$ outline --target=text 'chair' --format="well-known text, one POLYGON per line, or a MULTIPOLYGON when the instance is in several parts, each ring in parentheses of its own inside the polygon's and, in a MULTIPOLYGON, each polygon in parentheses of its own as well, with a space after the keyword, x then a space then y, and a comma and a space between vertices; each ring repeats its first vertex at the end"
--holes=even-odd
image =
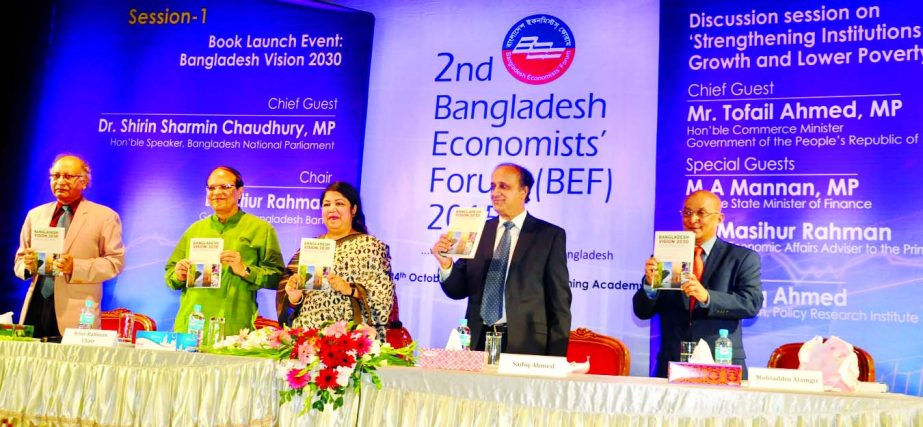
MULTIPOLYGON (((769 358, 768 365, 769 368, 774 368, 797 369, 800 364, 798 354, 804 342, 798 343, 790 343, 784 344, 775 349, 769 358)), ((857 346, 853 345, 853 351, 857 355, 859 372, 858 380, 865 382, 875 382, 875 373, 874 360, 870 354, 865 350, 857 346)))
MULTIPOLYGON (((123 313, 127 313, 132 311, 122 307, 111 310, 100 312, 100 328, 104 330, 118 331, 120 319, 123 313)), ((134 326, 132 340, 134 344, 137 331, 156 331, 156 323, 150 316, 135 312, 134 315, 134 326)))
POLYGON ((615 338, 599 334, 585 328, 578 328, 570 333, 567 352, 567 360, 576 363, 585 363, 588 356, 590 363, 589 374, 627 376, 630 369, 630 352, 624 343, 615 338))

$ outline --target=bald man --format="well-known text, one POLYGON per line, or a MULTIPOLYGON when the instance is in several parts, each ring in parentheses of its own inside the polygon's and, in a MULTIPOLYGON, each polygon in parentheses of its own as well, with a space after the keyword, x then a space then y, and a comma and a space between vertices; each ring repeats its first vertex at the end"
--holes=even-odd
POLYGON ((31 279, 20 316, 20 323, 34 325, 36 338, 59 337, 65 329, 77 327, 81 310, 88 296, 98 304, 102 296, 102 282, 113 278, 123 270, 125 250, 122 243, 122 229, 119 215, 108 207, 91 202, 84 197, 84 191, 89 187, 91 176, 90 166, 82 158, 72 155, 60 155, 54 161, 49 172, 50 186, 56 201, 36 207, 29 212, 22 227, 19 246, 14 263, 14 272, 20 279, 31 279), (57 275, 39 268, 36 252, 31 247, 32 227, 65 227, 64 252, 53 263, 53 270, 57 275))
POLYGON ((681 291, 661 291, 652 289, 650 285, 658 260, 652 257, 645 264, 644 286, 636 292, 633 298, 633 310, 640 319, 648 319, 659 313, 660 337, 660 348, 656 364, 656 376, 666 377, 669 361, 679 361, 680 341, 697 341, 704 338, 713 350, 720 329, 727 329, 733 345, 733 364, 742 366, 744 378, 746 378, 746 356, 742 342, 741 319, 756 317, 763 301, 760 273, 760 259, 757 253, 747 248, 723 241, 716 236, 717 227, 724 219, 719 198, 709 191, 697 191, 687 197, 681 211, 683 228, 694 233, 695 241, 704 263, 704 270, 699 281, 694 275, 685 276, 681 291))

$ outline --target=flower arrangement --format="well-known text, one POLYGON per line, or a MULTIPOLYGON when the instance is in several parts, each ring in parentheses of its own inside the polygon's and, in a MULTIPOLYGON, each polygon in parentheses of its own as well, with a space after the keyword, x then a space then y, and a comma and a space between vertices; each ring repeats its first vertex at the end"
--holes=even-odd
POLYGON ((322 412, 328 404, 336 409, 342 406, 347 389, 359 394, 362 375, 368 375, 375 387, 381 388, 381 383, 375 369, 382 366, 412 366, 415 344, 398 349, 378 340, 376 330, 366 325, 341 321, 319 329, 285 329, 265 328, 252 331, 244 330, 238 335, 228 337, 207 350, 212 353, 267 357, 280 360, 278 375, 286 381, 287 387, 280 392, 281 403, 289 402, 296 395, 309 394, 311 404, 303 407, 299 414, 303 414, 312 408, 322 412))

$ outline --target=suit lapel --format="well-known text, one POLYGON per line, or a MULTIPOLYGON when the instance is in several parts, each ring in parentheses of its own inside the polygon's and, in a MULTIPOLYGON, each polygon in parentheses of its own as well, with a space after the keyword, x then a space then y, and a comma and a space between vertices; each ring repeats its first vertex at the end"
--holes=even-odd
POLYGON ((65 253, 70 253, 72 245, 76 240, 81 228, 89 217, 90 212, 92 209, 92 204, 85 199, 79 203, 78 208, 73 217, 71 223, 65 236, 65 253))
MULTIPOLYGON (((519 265, 528 249, 535 240, 535 236, 536 232, 535 228, 536 220, 530 215, 528 213, 524 220, 522 229, 520 232, 518 240, 516 245, 513 249, 513 257, 509 269, 511 271, 515 269, 517 265, 519 265)), ((507 277, 509 278, 509 270, 507 277)))
POLYGON ((472 260, 478 263, 478 268, 479 276, 476 282, 483 284, 493 255, 497 228, 498 219, 494 218, 485 222, 484 227, 477 252, 477 254, 485 254, 472 260))
MULTIPOLYGON (((721 239, 716 239, 715 243, 710 254, 708 254, 705 265, 701 283, 706 284, 710 283, 710 279, 717 266, 722 263, 722 258, 725 254, 726 245, 721 239)), ((705 288, 708 288, 707 284, 705 288)))
POLYGON ((49 227, 57 205, 55 201, 50 203, 46 204, 40 212, 38 218, 36 218, 34 224, 43 227, 49 227))

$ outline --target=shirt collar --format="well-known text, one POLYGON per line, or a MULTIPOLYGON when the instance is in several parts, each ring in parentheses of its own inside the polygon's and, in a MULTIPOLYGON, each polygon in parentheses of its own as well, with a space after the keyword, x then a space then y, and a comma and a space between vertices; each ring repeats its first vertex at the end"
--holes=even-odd
POLYGON ((238 212, 228 218, 226 222, 224 223, 221 222, 216 214, 211 215, 211 220, 213 225, 216 225, 220 227, 224 227, 237 224, 240 220, 240 218, 246 213, 242 209, 238 209, 238 212))
MULTIPOLYGON (((75 201, 67 205, 71 208, 71 214, 75 213, 79 205, 84 199, 82 196, 75 201)), ((55 213, 61 211, 63 205, 59 200, 56 204, 55 213)))
MULTIPOLYGON (((527 215, 527 211, 525 210, 510 220, 514 225, 516 229, 522 230, 525 219, 527 215)), ((502 230, 503 224, 507 221, 501 218, 497 218, 499 219, 498 225, 498 229, 502 230)))
POLYGON ((714 236, 708 240, 704 242, 700 245, 703 249, 704 254, 706 257, 710 254, 715 243, 717 239, 717 236, 714 236))

